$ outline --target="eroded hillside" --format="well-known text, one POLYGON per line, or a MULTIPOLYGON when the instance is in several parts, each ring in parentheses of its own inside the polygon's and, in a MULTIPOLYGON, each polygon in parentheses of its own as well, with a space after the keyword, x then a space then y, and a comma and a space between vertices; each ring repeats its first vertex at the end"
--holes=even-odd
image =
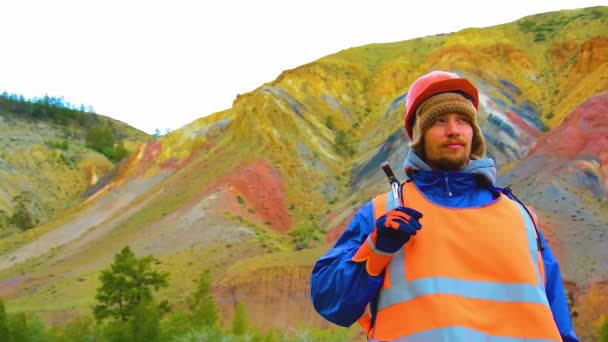
MULTIPOLYGON (((229 322, 236 302, 247 304, 256 325, 289 328, 304 320, 324 325, 310 304, 308 276, 314 262, 335 240, 360 205, 388 187, 379 165, 387 159, 403 179, 401 165, 409 142, 403 128, 403 106, 408 85, 417 77, 433 69, 449 69, 473 80, 481 90, 479 118, 490 153, 505 174, 499 181, 514 186, 520 198, 539 210, 552 245, 563 265, 565 279, 584 296, 584 288, 608 277, 605 250, 608 222, 605 125, 608 54, 606 50, 608 8, 600 7, 531 16, 509 24, 385 44, 373 44, 344 50, 282 73, 277 79, 235 99, 232 108, 207 116, 156 140, 140 145, 126 161, 87 192, 88 197, 73 211, 48 226, 36 228, 17 239, 0 241, 6 248, 0 251, 0 294, 15 311, 39 312, 55 323, 90 312, 100 271, 109 265, 113 255, 128 243, 138 255, 155 254, 160 260, 159 267, 171 273, 170 287, 160 295, 181 306, 202 268, 212 270, 214 292, 222 310, 223 321, 229 322)), ((578 325, 586 328, 595 317, 589 316, 578 325)))

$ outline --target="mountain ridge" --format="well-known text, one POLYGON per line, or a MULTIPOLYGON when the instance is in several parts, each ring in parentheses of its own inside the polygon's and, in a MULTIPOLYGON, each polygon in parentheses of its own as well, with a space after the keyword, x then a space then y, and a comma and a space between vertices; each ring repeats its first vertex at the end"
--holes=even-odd
MULTIPOLYGON (((388 187, 379 163, 388 160, 400 177, 409 139, 404 132, 402 116, 406 89, 417 76, 433 69, 448 69, 472 79, 480 90, 479 121, 487 141, 489 154, 496 159, 502 185, 512 184, 521 199, 540 210, 541 222, 547 222, 547 233, 563 265, 565 278, 581 288, 606 278, 608 274, 601 245, 608 237, 603 233, 607 225, 605 156, 599 152, 590 156, 573 156, 568 178, 546 171, 560 165, 545 157, 551 132, 569 132, 569 126, 592 118, 600 133, 579 137, 586 147, 603 142, 602 110, 583 116, 593 108, 603 108, 607 97, 600 91, 608 89, 606 41, 608 6, 530 16, 507 24, 385 44, 373 44, 347 49, 284 72, 276 79, 236 98, 232 108, 195 121, 156 140, 143 144, 95 189, 73 213, 73 217, 31 230, 30 236, 4 243, 0 258, 0 296, 8 298, 7 304, 19 311, 45 312, 48 319, 85 314, 93 300, 98 272, 110 263, 112 255, 128 243, 138 255, 153 253, 160 258, 162 268, 172 273, 172 287, 162 294, 180 304, 185 290, 193 287, 192 275, 205 267, 213 270, 214 290, 226 322, 231 318, 236 301, 246 303, 260 326, 292 327, 302 319, 326 326, 308 302, 306 270, 310 271, 315 259, 330 247, 359 206, 388 187), (71 226, 77 226, 79 235, 54 246, 49 235, 71 226), (53 295, 64 299, 61 305, 52 303, 53 295), (575 232, 568 228, 573 224, 583 227, 575 232), (288 311, 294 319, 280 319, 288 311), (49 240, 42 248, 34 243, 49 240), (562 96, 568 89, 572 95, 562 96)), ((583 302, 585 293, 580 290, 574 297, 583 302)))

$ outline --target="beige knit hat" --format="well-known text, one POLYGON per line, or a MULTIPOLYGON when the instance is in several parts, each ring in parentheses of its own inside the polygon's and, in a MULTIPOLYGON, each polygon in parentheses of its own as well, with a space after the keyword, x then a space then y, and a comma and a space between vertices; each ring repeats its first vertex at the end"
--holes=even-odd
POLYGON ((448 92, 435 95, 424 101, 417 109, 413 129, 413 137, 410 146, 418 156, 425 158, 422 138, 424 134, 438 116, 448 113, 460 113, 468 116, 473 128, 473 135, 470 159, 477 159, 485 157, 485 141, 476 120, 476 110, 472 103, 463 96, 457 93, 448 92))

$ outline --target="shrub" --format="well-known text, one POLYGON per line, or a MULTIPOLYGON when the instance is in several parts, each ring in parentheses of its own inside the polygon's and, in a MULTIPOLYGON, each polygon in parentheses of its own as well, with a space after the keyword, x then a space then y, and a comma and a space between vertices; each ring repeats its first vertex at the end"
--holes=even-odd
POLYGON ((45 143, 49 148, 58 149, 65 151, 67 151, 69 147, 69 143, 66 138, 66 140, 60 141, 46 141, 45 143))
POLYGON ((338 152, 343 155, 352 156, 357 152, 354 146, 354 140, 351 133, 343 130, 339 130, 336 135, 335 140, 335 145, 338 152))
POLYGON ((334 121, 332 116, 327 116, 326 118, 325 125, 328 129, 333 130, 335 127, 334 121))
POLYGON ((20 229, 24 231, 34 227, 36 225, 36 221, 33 216, 30 212, 28 208, 31 204, 31 197, 30 193, 26 191, 22 191, 19 195, 17 195, 12 199, 15 204, 15 210, 13 214, 9 219, 10 223, 14 225, 20 229))
POLYGON ((232 332, 234 335, 241 336, 245 334, 247 330, 248 324, 248 318, 246 308, 243 303, 238 303, 236 307, 234 317, 232 323, 232 332))

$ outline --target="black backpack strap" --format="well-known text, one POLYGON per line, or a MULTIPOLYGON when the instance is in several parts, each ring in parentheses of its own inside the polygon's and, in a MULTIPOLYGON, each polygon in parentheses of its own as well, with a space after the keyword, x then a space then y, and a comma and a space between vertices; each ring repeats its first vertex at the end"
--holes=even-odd
POLYGON ((504 188, 497 187, 492 185, 492 190, 499 192, 505 195, 512 200, 516 201, 520 206, 524 208, 524 209, 530 217, 534 226, 535 231, 536 235, 538 250, 542 252, 545 248, 540 238, 540 233, 538 228, 534 217, 525 204, 524 204, 513 194, 512 189, 508 186, 504 188))

